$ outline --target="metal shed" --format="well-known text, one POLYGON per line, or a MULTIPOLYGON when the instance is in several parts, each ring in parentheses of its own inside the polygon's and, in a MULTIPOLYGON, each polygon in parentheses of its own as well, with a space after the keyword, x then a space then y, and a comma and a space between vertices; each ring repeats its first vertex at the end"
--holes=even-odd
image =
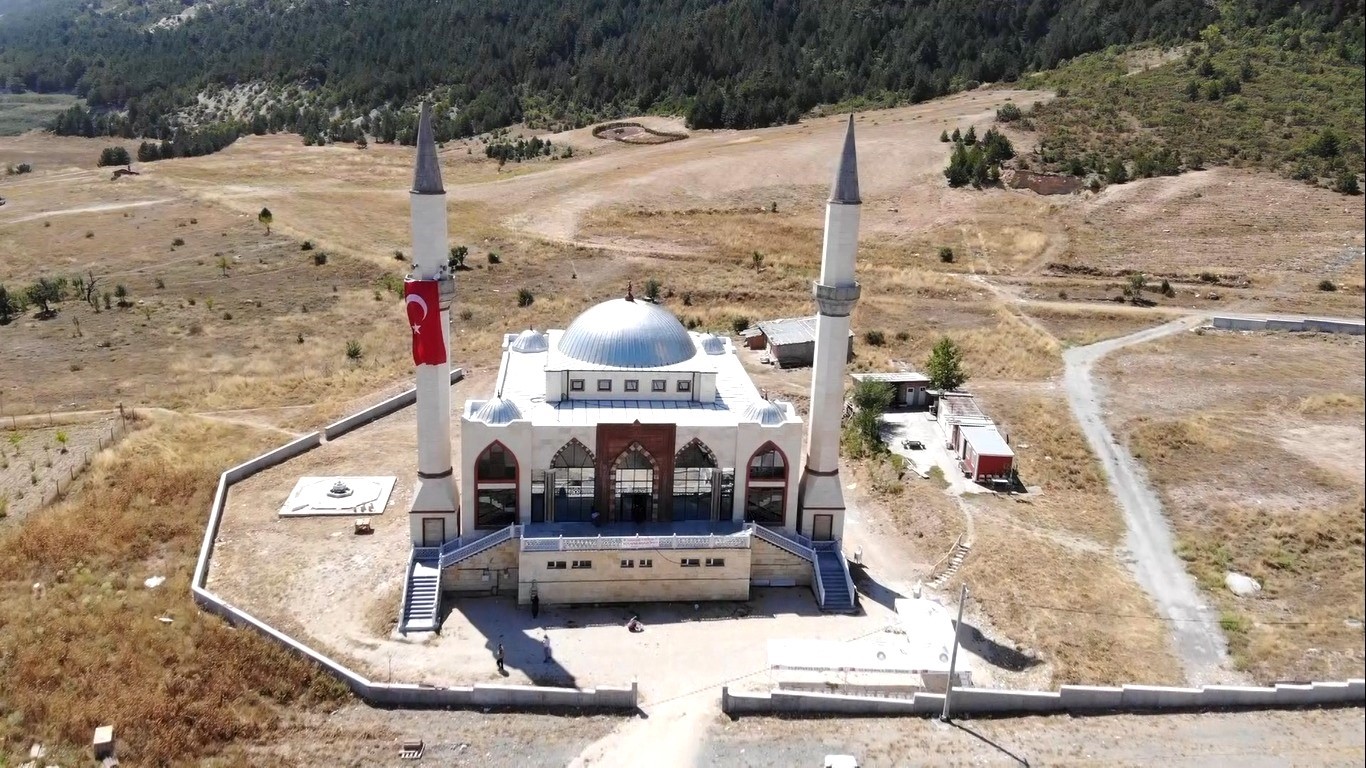
MULTIPOLYGON (((817 317, 813 316, 798 318, 790 318, 761 321, 752 328, 740 333, 747 346, 752 349, 766 349, 777 365, 783 368, 811 366, 814 360, 817 317)), ((850 330, 848 351, 846 361, 853 358, 853 332, 850 330)))

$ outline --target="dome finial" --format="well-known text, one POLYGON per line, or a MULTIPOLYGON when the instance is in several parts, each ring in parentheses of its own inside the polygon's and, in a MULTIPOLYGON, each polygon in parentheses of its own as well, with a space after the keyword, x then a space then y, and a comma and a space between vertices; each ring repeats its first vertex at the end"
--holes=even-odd
POLYGON ((628 281, 628 288, 625 300, 629 302, 634 302, 633 289, 633 283, 630 281, 628 281))

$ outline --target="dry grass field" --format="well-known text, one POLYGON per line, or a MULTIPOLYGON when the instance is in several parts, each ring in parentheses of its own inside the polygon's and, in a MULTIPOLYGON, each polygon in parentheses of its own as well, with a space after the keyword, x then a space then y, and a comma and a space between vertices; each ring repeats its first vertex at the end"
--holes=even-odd
MULTIPOLYGON (((1012 190, 949 190, 940 174, 947 153, 939 132, 975 124, 981 132, 1006 99, 1026 104, 1048 94, 989 90, 857 117, 864 205, 859 269, 865 292, 854 317, 856 370, 921 366, 935 339, 947 334, 963 346, 975 389, 1021 447, 1023 479, 1041 489, 1027 504, 985 497, 970 504, 979 543, 962 574, 973 586, 987 631, 1039 652, 1053 682, 1168 681, 1174 668, 1149 604, 1114 551, 1122 527, 1101 475, 1054 385, 1064 347, 1131 332, 1189 310, 1234 309, 1363 315, 1362 202, 1266 176, 1222 169, 1060 198, 1012 190), (1093 303, 1117 295, 1125 268, 1170 274, 1177 295, 1147 309, 1093 303), (1204 271, 1246 278, 1235 285, 1200 282, 1204 271), (952 263, 937 257, 942 245, 955 249, 952 263), (1325 277, 1341 290, 1316 290, 1325 277)), ((125 286, 129 306, 104 309, 67 299, 50 320, 29 313, 0 328, 0 416, 116 406, 152 406, 294 430, 312 427, 406 381, 411 368, 395 282, 407 269, 411 147, 303 147, 296 135, 245 137, 218 155, 135 165, 142 175, 114 181, 93 163, 107 141, 28 135, 0 138, 0 163, 31 162, 34 173, 0 179, 0 284, 16 291, 41 276, 96 275, 101 293, 125 286), (270 235, 255 217, 262 206, 275 215, 270 235), (344 354, 352 339, 362 346, 358 361, 344 354)), ((758 131, 700 131, 668 144, 634 145, 594 138, 589 129, 547 136, 575 157, 497 166, 476 142, 452 142, 440 154, 449 200, 451 244, 469 247, 468 269, 458 276, 452 359, 481 383, 496 366, 501 333, 525 327, 563 326, 580 310, 654 278, 669 308, 695 327, 729 332, 737 321, 806 314, 820 257, 822 209, 844 121, 834 116, 758 131), (515 306, 521 287, 536 296, 530 307, 515 306)), ((99 541, 81 563, 93 575, 60 588, 106 612, 120 601, 175 620, 151 644, 166 669, 151 670, 120 637, 83 624, 82 643, 108 646, 140 689, 167 669, 206 675, 222 721, 197 749, 209 753, 233 738, 271 739, 285 716, 261 701, 288 698, 315 679, 268 647, 200 615, 185 598, 189 550, 202 522, 212 473, 283 435, 200 420, 157 422, 95 467, 85 492, 0 534, 15 542, 56 541, 81 518, 162 461, 180 485, 163 491, 159 476, 115 512, 132 541, 99 541), (149 539, 160 540, 170 581, 157 591, 138 588, 149 539), (280 675, 264 679, 244 666, 249 655, 280 675), (166 515, 128 515, 156 502, 166 515), (230 663, 211 661, 204 648, 221 649, 230 663)), ((895 533, 897 552, 915 566, 934 562, 964 528, 963 509, 925 481, 898 488, 876 467, 850 467, 869 529, 895 533)), ((95 696, 108 675, 89 665, 60 688, 48 682, 6 733, 85 742, 95 696)), ((2 546, 5 599, 27 640, 51 622, 88 621, 79 614, 23 601, 47 545, 2 546)), ((121 710, 157 723, 164 745, 138 743, 144 754, 165 754, 196 733, 192 722, 133 701, 121 710)), ((763 369, 755 379, 802 404, 808 374, 763 369)), ((1339 401, 1314 401, 1303 418, 1342 426, 1339 401)), ((1302 666, 1278 645, 1265 668, 1287 676, 1302 666)), ((1318 605, 1309 593, 1279 593, 1272 578, 1266 591, 1284 605, 1318 605)), ((40 661, 25 655, 26 675, 44 675, 40 661)), ((678 129, 677 121, 646 118, 651 127, 678 129)), ((1261 409, 1256 419, 1290 418, 1261 409)))
POLYGON ((1115 402, 1111 421, 1156 482, 1176 530, 1179 550, 1197 580, 1220 608, 1235 660, 1259 679, 1336 679, 1362 675, 1366 668, 1362 628, 1363 580, 1363 456, 1366 446, 1363 430, 1363 346, 1360 338, 1314 335, 1207 332, 1186 334, 1124 351, 1105 364, 1104 371, 1115 402), (1254 597, 1235 597, 1223 584, 1226 570, 1251 575, 1264 586, 1254 597))

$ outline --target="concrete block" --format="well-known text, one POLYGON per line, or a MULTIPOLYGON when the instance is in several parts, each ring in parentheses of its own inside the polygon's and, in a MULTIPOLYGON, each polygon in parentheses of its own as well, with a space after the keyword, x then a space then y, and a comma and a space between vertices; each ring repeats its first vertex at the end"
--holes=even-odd
POLYGON ((100 726, 95 729, 92 744, 95 759, 99 760, 114 757, 115 747, 113 731, 113 726, 100 726))
POLYGON ((1062 708, 1070 712, 1085 712, 1112 711, 1121 708, 1123 689, 1115 687, 1064 685, 1060 687, 1059 695, 1062 708))
POLYGON ((1188 688, 1136 685, 1124 685, 1121 705, 1123 709, 1140 710, 1195 708, 1203 705, 1203 690, 1198 688, 1188 688))
POLYGON ((955 689, 952 693, 950 714, 978 714, 1044 712, 1057 712, 1062 710, 1060 694, 1051 692, 1019 691, 974 688, 955 689))
POLYGON ((1274 706, 1276 699, 1276 692, 1274 688, 1262 687, 1209 685, 1204 687, 1203 705, 1211 708, 1230 707, 1237 707, 1274 706))

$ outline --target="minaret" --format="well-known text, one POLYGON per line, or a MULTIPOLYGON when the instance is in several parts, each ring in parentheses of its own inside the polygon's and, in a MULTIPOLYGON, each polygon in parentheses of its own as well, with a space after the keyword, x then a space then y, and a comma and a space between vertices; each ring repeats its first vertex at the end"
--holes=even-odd
POLYGON ((850 315, 862 289, 855 279, 855 262, 861 206, 858 178, 853 115, 851 113, 830 197, 827 206, 820 278, 812 285, 818 311, 806 456, 799 492, 798 532, 807 536, 825 538, 825 516, 829 516, 829 537, 842 538, 845 507, 838 465, 844 397, 843 392, 849 344, 850 315))
POLYGON ((413 268, 404 285, 409 321, 414 331, 418 459, 418 474, 410 516, 410 527, 414 546, 430 546, 459 537, 458 501, 452 463, 449 341, 450 337, 450 308, 454 295, 454 281, 448 265, 448 240, 446 198, 439 167, 429 105, 422 104, 419 121, 415 173, 410 197, 413 268), (427 300, 417 301, 415 296, 425 296, 427 300))

